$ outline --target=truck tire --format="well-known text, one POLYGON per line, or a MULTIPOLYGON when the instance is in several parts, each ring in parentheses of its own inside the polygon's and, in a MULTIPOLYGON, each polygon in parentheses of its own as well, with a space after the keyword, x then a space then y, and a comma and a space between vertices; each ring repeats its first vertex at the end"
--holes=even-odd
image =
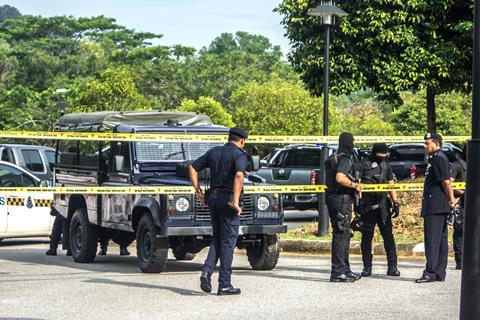
POLYGON ((280 249, 277 235, 265 235, 261 241, 261 242, 252 244, 247 247, 247 255, 249 262, 251 266, 254 270, 270 270, 274 269, 278 262, 279 257, 280 253, 280 249))
POLYGON ((85 208, 80 208, 75 210, 70 223, 69 234, 70 232, 70 248, 74 261, 80 263, 90 263, 95 260, 96 254, 98 235, 98 230, 97 226, 90 224, 88 218, 87 212, 85 208))
POLYGON ((184 247, 180 246, 179 247, 172 249, 173 254, 177 260, 190 261, 194 259, 196 255, 195 253, 188 252, 184 247))
POLYGON ((136 237, 138 264, 143 273, 159 273, 163 271, 166 265, 168 254, 168 238, 164 237, 159 237, 160 233, 160 228, 155 225, 150 214, 144 214, 141 218, 138 225, 136 237))

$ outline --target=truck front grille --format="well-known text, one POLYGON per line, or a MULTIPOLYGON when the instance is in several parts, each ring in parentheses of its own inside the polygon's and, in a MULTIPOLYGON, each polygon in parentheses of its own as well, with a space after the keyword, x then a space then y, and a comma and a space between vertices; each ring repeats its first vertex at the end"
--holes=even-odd
MULTIPOLYGON (((242 206, 243 212, 240 219, 242 221, 252 220, 254 215, 254 194, 246 194, 243 198, 242 206)), ((210 212, 208 206, 201 206, 198 198, 195 194, 194 199, 194 212, 196 221, 210 221, 210 212)))

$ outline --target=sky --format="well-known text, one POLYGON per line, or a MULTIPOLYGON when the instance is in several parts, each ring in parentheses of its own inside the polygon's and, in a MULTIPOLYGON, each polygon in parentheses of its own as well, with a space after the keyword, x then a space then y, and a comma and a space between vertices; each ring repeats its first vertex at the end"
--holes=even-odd
POLYGON ((239 1, 223 0, 86 0, 79 1, 56 0, 0 0, 0 5, 7 4, 15 7, 23 14, 47 16, 70 15, 77 17, 88 17, 102 15, 116 19, 118 23, 132 29, 164 35, 156 44, 167 45, 180 44, 198 49, 209 45, 212 40, 224 32, 244 31, 265 36, 275 45, 280 45, 285 56, 289 49, 288 39, 284 35, 284 30, 280 23, 281 17, 272 11, 279 4, 281 0, 243 0, 239 1))

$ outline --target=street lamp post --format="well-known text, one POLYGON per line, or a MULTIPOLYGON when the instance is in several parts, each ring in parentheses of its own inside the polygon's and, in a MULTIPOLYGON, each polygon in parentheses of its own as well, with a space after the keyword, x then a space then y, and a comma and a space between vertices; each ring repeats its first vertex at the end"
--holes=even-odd
MULTIPOLYGON (((334 1, 322 1, 320 5, 309 10, 308 15, 320 17, 325 29, 324 56, 325 61, 324 78, 324 98, 323 121, 323 136, 328 136, 328 128, 329 124, 328 107, 329 100, 328 95, 329 89, 330 55, 329 49, 330 41, 330 30, 335 22, 335 15, 340 17, 348 15, 347 13, 340 8, 336 7, 334 1)), ((328 233, 328 216, 327 209, 325 205, 325 193, 318 193, 318 235, 321 236, 328 233)), ((321 158, 319 178, 321 184, 324 185, 326 183, 326 179, 324 163, 328 156, 328 144, 324 142, 321 152, 321 158)))
POLYGON ((467 168, 468 168, 465 198, 464 237, 462 267, 461 294, 460 307, 460 320, 475 320, 480 319, 480 212, 480 170, 478 166, 480 159, 480 0, 475 0, 474 17, 473 63, 473 84, 472 107, 472 139, 468 142, 467 151, 467 168))

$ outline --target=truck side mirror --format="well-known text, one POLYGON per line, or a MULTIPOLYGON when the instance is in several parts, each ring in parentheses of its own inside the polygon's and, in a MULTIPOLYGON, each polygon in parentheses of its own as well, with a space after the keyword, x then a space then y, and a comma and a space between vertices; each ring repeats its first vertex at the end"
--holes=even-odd
POLYGON ((268 161, 266 160, 262 160, 264 159, 260 160, 259 164, 261 165, 259 166, 267 166, 268 165, 268 161))
POLYGON ((253 155, 252 157, 251 155, 252 163, 252 170, 254 171, 258 171, 260 168, 260 157, 257 155, 253 155))
POLYGON ((122 155, 115 155, 114 158, 114 171, 117 172, 123 172, 124 170, 124 156, 122 155))

